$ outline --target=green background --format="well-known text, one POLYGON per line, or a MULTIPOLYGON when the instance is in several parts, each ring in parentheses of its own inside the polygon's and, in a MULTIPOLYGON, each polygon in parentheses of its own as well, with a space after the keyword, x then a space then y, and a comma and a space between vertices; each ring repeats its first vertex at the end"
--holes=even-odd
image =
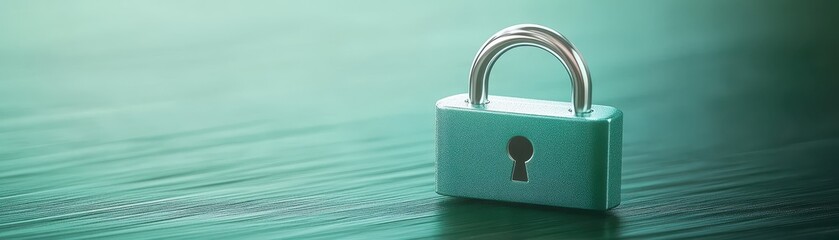
MULTIPOLYGON (((831 1, 535 1, 531 2, 439 1, 1 1, 0 6, 0 239, 85 237, 154 238, 190 237, 213 238, 456 238, 463 237, 498 238, 529 237, 563 238, 658 237, 839 237, 838 115, 839 65, 839 4, 831 1), (517 23, 537 23, 556 29, 576 44, 592 70, 594 104, 614 106, 625 112, 622 205, 605 213, 456 199, 434 194, 434 101, 466 90, 469 65, 480 45, 497 30, 517 23)), ((490 94, 569 101, 569 77, 553 56, 535 48, 519 48, 504 55, 492 71, 490 94)))

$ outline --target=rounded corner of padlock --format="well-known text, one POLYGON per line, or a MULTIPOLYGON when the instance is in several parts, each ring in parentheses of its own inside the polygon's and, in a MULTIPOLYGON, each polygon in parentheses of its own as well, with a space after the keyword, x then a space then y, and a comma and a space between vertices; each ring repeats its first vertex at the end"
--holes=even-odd
POLYGON ((438 190, 435 190, 435 193, 442 196, 448 196, 448 195, 438 190))
POLYGON ((440 109, 444 107, 447 99, 446 98, 442 98, 435 102, 435 108, 440 109))
POLYGON ((617 203, 611 206, 608 206, 604 209, 601 211, 611 211, 615 209, 616 208, 621 205, 621 202, 617 202, 617 203))
MULTIPOLYGON (((450 108, 456 105, 455 103, 459 103, 457 99, 466 99, 466 94, 455 94, 457 95, 453 95, 445 97, 436 101, 435 104, 436 109, 445 109, 450 108)), ((466 101, 468 100, 464 100, 462 101, 466 101)))
POLYGON ((599 105, 595 105, 593 110, 589 115, 585 117, 586 120, 591 121, 603 121, 610 122, 616 119, 623 119, 623 111, 614 107, 608 106, 599 105))
POLYGON ((436 190, 435 188, 435 193, 441 196, 453 197, 457 197, 455 195, 448 193, 444 192, 446 191, 441 191, 438 187, 436 190))
POLYGON ((624 112, 618 108, 606 106, 608 107, 612 109, 613 109, 613 115, 612 113, 613 118, 622 118, 624 116, 624 112))

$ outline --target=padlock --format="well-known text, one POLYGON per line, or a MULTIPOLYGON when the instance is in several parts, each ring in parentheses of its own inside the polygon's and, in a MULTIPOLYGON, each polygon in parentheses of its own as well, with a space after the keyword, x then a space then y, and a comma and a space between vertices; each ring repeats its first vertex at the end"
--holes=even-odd
POLYGON ((436 192, 441 195, 594 210, 608 210, 620 204, 623 112, 613 107, 591 104, 591 82, 588 68, 575 47, 562 35, 546 27, 532 24, 522 24, 503 29, 491 37, 480 49, 472 64, 468 92, 444 98, 436 102, 436 192), (504 52, 519 46, 533 46, 546 50, 563 63, 571 78, 572 103, 488 95, 488 77, 493 64, 504 52))

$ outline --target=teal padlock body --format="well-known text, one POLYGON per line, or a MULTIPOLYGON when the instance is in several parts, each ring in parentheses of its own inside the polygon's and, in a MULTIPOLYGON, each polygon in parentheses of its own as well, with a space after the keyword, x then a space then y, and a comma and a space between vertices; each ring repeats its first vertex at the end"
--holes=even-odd
POLYGON ((622 132, 623 112, 610 106, 592 105, 592 111, 585 116, 577 116, 570 111, 572 103, 494 96, 490 96, 490 103, 477 106, 466 101, 466 93, 440 99, 436 104, 436 191, 441 195, 596 210, 608 210, 620 204, 622 132), (515 181, 512 177, 515 162, 508 152, 508 143, 513 136, 523 136, 532 142, 533 150, 532 157, 526 163, 528 181, 515 181))

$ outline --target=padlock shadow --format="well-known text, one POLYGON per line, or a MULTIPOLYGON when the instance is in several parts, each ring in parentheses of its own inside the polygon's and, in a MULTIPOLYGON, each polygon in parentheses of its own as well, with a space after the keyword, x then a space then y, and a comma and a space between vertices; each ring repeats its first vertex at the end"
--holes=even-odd
POLYGON ((473 199, 447 198, 437 203, 440 211, 437 216, 442 238, 451 239, 471 238, 486 239, 508 239, 531 238, 571 239, 612 238, 618 237, 621 222, 619 217, 609 212, 583 210, 491 201, 473 199))

